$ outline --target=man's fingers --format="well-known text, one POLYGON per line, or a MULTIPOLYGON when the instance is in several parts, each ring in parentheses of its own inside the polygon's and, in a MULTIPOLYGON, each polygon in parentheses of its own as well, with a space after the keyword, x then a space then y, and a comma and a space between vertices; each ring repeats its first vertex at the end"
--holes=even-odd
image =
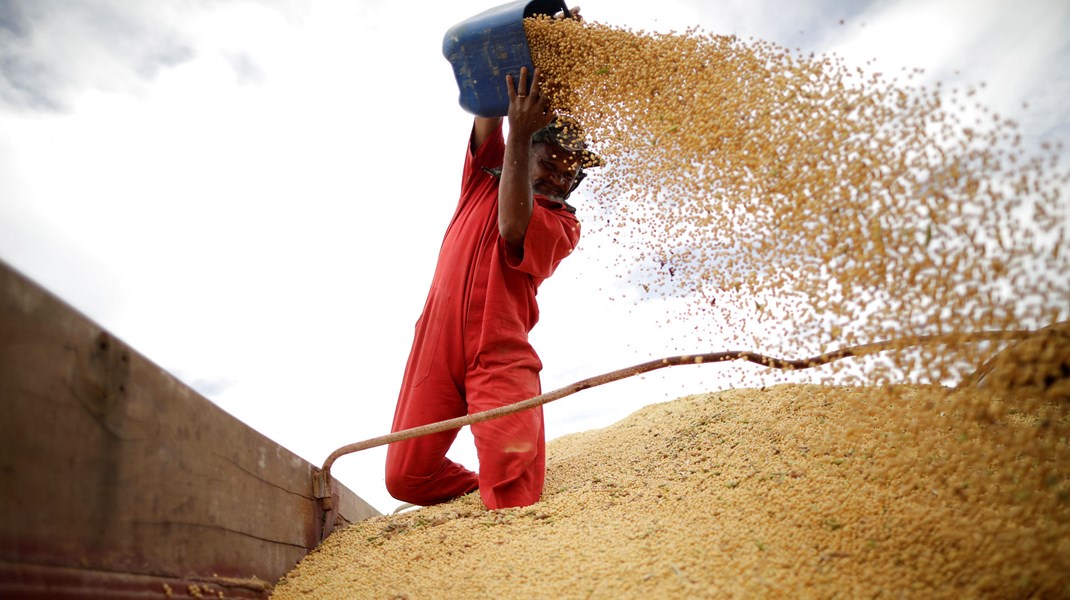
POLYGON ((519 78, 519 82, 517 86, 517 95, 522 98, 528 94, 527 87, 527 67, 521 67, 520 72, 519 78))
MULTIPOLYGON (((573 6, 572 8, 568 9, 569 17, 579 20, 581 19, 579 6, 573 6)), ((566 18, 566 15, 564 11, 562 11, 555 14, 553 18, 558 19, 566 18)))
POLYGON ((517 96, 516 87, 515 87, 513 78, 511 74, 507 74, 506 79, 508 94, 510 101, 514 100, 517 96))

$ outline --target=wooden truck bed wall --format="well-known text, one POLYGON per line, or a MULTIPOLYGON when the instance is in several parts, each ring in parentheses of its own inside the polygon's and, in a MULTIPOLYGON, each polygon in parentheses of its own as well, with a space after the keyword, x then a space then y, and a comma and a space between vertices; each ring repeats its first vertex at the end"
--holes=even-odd
POLYGON ((0 598, 144 598, 185 597, 266 598, 273 584, 319 543, 323 532, 379 513, 341 484, 334 483, 335 505, 328 524, 311 488, 314 466, 242 423, 4 263, 0 266, 0 598))

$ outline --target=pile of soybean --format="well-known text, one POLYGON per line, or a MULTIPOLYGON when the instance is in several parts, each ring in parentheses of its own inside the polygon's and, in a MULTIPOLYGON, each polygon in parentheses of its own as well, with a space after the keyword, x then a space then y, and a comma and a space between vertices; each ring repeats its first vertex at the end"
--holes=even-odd
MULTIPOLYGON (((694 332, 676 341, 682 353, 708 347, 738 347, 794 357, 810 356, 848 345, 973 331, 1035 329, 1070 318, 1070 177, 1059 145, 1024 138, 1017 123, 975 101, 976 87, 949 89, 936 82, 924 86, 922 70, 881 73, 850 65, 835 55, 804 55, 769 42, 692 30, 666 33, 639 31, 592 22, 535 18, 525 22, 534 64, 541 69, 554 110, 577 121, 607 164, 593 170, 579 206, 586 233, 584 251, 610 263, 633 299, 673 298, 674 317, 694 324, 694 332)), ((987 345, 955 345, 887 354, 839 383, 954 382, 994 350, 987 345)))
POLYGON ((793 384, 768 388, 731 390, 652 405, 609 427, 552 440, 548 446, 547 488, 541 501, 530 507, 487 511, 475 494, 445 504, 370 519, 335 533, 277 584, 272 598, 657 598, 912 597, 923 598, 1006 597, 1068 597, 1070 586, 1070 402, 996 396, 972 388, 957 391, 928 386, 870 388, 793 384))

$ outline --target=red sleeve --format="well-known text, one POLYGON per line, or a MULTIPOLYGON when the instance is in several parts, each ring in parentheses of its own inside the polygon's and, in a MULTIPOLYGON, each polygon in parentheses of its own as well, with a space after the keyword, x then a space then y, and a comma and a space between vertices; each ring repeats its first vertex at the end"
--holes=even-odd
POLYGON ((518 262, 506 252, 506 260, 509 267, 539 278, 549 278, 562 260, 574 251, 580 236, 580 223, 573 215, 564 209, 549 208, 536 201, 524 238, 523 258, 518 262))
MULTIPOLYGON (((485 172, 482 168, 500 169, 503 163, 505 146, 502 126, 500 122, 495 132, 487 138, 484 142, 473 154, 471 150, 474 127, 466 144, 466 155, 462 181, 462 197, 466 195, 463 192, 476 182, 482 181, 486 182, 488 177, 493 177, 485 172)), ((496 177, 494 181, 496 186, 496 177)))

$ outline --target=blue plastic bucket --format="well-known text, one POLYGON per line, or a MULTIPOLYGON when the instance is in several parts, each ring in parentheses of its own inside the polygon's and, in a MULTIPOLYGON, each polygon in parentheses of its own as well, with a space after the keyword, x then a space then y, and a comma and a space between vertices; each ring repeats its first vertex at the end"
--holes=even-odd
POLYGON ((475 115, 485 117, 501 117, 507 114, 509 100, 505 77, 510 74, 517 80, 521 67, 528 67, 529 79, 534 69, 523 25, 523 18, 539 15, 551 15, 568 10, 563 0, 523 0, 502 5, 480 13, 453 26, 446 32, 443 42, 443 54, 452 65, 460 93, 459 101, 462 108, 475 115))

